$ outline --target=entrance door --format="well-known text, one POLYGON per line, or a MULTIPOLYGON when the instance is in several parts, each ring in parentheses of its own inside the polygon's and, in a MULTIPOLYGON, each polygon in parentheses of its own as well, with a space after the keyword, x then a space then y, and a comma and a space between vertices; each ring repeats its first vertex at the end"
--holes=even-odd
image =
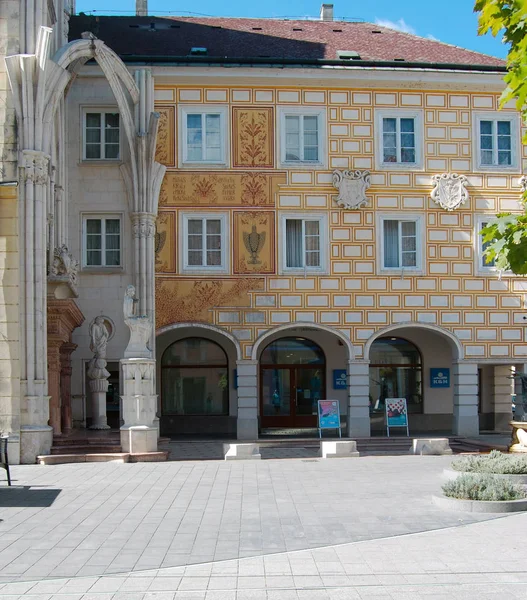
POLYGON ((301 338, 285 338, 273 343, 264 350, 261 359, 260 416, 261 414, 261 427, 317 427, 317 401, 325 396, 325 358, 319 346, 308 340, 301 338))

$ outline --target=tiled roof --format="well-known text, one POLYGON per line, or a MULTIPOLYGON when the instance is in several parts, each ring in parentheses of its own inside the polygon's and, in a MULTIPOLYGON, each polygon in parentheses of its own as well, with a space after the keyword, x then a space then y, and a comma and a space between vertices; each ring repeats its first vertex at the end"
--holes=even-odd
POLYGON ((70 19, 70 39, 78 39, 83 31, 91 31, 126 60, 126 55, 173 58, 190 56, 191 48, 200 47, 207 48, 207 57, 248 60, 252 59, 327 60, 338 60, 337 51, 351 51, 357 53, 362 61, 384 62, 421 63, 471 66, 504 67, 505 63, 500 59, 433 40, 397 31, 370 23, 359 22, 230 18, 89 16, 81 14, 70 19))

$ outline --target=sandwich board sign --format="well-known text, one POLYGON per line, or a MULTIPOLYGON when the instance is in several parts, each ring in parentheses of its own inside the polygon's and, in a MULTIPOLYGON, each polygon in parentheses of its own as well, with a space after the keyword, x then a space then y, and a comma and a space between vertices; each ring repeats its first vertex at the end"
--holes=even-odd
POLYGON ((408 419, 408 415, 406 398, 386 398, 385 403, 386 419, 387 437, 390 437, 390 428, 405 427, 407 432, 407 436, 409 436, 408 419))
POLYGON ((319 437, 321 437, 321 429, 337 429, 339 433, 339 437, 341 437, 340 416, 340 406, 338 400, 318 400, 318 425, 319 437))

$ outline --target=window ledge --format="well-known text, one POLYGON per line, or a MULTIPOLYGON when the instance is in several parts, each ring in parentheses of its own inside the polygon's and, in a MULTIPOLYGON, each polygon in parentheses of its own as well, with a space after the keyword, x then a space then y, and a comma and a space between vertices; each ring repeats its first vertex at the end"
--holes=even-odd
POLYGON ((123 159, 83 159, 79 161, 78 166, 93 166, 97 165, 98 166, 119 166, 123 164, 123 159))
POLYGON ((122 275, 124 271, 124 267, 107 267, 99 266, 89 267, 83 266, 80 273, 87 274, 106 274, 104 275, 113 274, 117 274, 122 275))
POLYGON ((392 170, 397 171, 424 171, 424 165, 421 163, 379 163, 377 166, 378 170, 384 170, 388 171, 392 170))
POLYGON ((403 268, 405 269, 397 268, 387 268, 383 267, 378 270, 378 275, 388 275, 399 276, 402 278, 407 275, 410 276, 421 276, 425 275, 424 268, 403 268))

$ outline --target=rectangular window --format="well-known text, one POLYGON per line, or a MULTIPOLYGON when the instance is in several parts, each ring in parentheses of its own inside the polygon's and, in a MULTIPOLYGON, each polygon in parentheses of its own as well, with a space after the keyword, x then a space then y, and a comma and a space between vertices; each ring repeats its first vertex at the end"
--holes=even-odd
POLYGON ((394 117, 382 117, 382 137, 383 163, 403 163, 416 164, 416 132, 415 119, 410 117, 394 117))
POLYGON ((320 223, 318 220, 298 219, 286 219, 286 258, 285 262, 286 268, 297 269, 319 269, 321 266, 321 254, 320 223))
POLYGON ((486 227, 488 223, 487 221, 480 221, 478 225, 478 237, 480 245, 479 252, 479 264, 480 268, 485 269, 495 269, 495 261, 493 260, 487 262, 487 258, 484 253, 491 243, 492 242, 483 242, 483 236, 479 233, 482 229, 486 227))
POLYGON ((183 249, 183 268, 187 270, 226 270, 225 256, 226 224, 226 215, 209 215, 183 215, 184 240, 183 249))
POLYGON ((418 260, 417 233, 418 226, 416 220, 399 220, 385 219, 383 222, 383 260, 382 267, 386 269, 402 269, 406 268, 413 269, 419 268, 418 260))
POLYGON ((180 137, 182 152, 180 163, 192 163, 225 164, 226 158, 226 128, 227 110, 225 106, 206 110, 198 106, 185 106, 180 109, 181 128, 180 137))
POLYGON ((319 162, 319 134, 318 117, 315 115, 285 115, 285 160, 288 162, 319 162))
POLYGON ((222 155, 220 114, 187 114, 187 160, 190 162, 217 162, 221 161, 222 155))
POLYGON ((84 114, 84 159, 89 160, 118 160, 120 157, 120 117, 118 113, 109 111, 93 112, 89 111, 84 114))
POLYGON ((89 267, 121 267, 121 223, 120 218, 116 217, 96 218, 98 217, 90 217, 84 219, 84 266, 89 267))
POLYGON ((513 164, 512 147, 512 139, 511 122, 508 120, 482 120, 479 121, 479 137, 480 159, 482 166, 510 166, 513 164))

